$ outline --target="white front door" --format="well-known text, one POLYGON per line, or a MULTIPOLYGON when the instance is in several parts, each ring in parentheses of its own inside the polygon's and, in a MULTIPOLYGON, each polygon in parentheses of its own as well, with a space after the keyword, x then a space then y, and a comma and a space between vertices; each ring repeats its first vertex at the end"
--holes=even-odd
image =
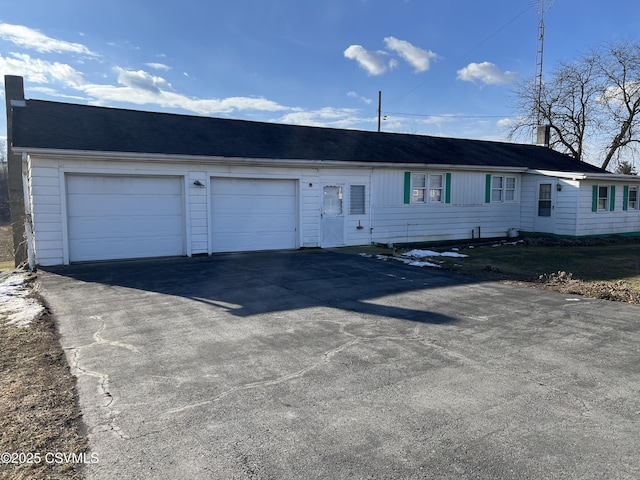
POLYGON ((537 182, 537 197, 535 223, 535 232, 551 233, 555 233, 555 196, 557 181, 553 179, 542 180, 537 182))
POLYGON ((342 185, 324 185, 322 195, 321 232, 322 236, 321 243, 321 247, 332 247, 344 245, 344 210, 343 199, 344 189, 342 185))

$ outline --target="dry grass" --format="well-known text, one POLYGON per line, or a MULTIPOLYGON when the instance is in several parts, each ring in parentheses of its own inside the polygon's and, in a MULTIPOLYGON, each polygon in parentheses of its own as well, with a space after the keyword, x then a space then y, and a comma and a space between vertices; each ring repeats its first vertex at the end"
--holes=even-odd
MULTIPOLYGON (((26 327, 9 325, 0 317, 0 453, 19 454, 31 454, 15 460, 31 460, 31 463, 6 463, 6 457, 0 464, 0 478, 13 480, 32 479, 79 479, 83 477, 81 463, 66 462, 63 457, 54 457, 46 453, 82 454, 88 450, 88 442, 82 426, 80 410, 78 405, 75 379, 72 375, 61 347, 53 318, 47 312, 26 327)), ((3 228, 0 236, 6 236, 7 229, 3 228)), ((9 272, 3 272, 3 276, 8 276, 9 272)))
POLYGON ((491 244, 461 247, 459 252, 470 256, 465 259, 437 257, 442 267, 461 273, 501 280, 516 281, 537 287, 609 300, 640 304, 640 238, 631 238, 612 237, 600 239, 589 239, 577 241, 550 239, 527 239, 517 242, 499 242, 491 244))
POLYGON ((10 224, 4 226, 0 226, 0 269, 4 270, 7 269, 12 269, 14 265, 14 259, 13 242, 11 228, 10 224))

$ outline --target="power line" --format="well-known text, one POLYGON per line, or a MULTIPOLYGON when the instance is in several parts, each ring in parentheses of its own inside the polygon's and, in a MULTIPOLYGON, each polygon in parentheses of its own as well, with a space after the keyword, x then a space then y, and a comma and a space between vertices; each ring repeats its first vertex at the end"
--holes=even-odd
POLYGON ((476 118, 509 118, 511 115, 474 115, 452 114, 416 114, 412 113, 392 112, 383 112, 383 119, 387 119, 388 116, 399 116, 414 117, 437 118, 451 118, 455 119, 476 118))

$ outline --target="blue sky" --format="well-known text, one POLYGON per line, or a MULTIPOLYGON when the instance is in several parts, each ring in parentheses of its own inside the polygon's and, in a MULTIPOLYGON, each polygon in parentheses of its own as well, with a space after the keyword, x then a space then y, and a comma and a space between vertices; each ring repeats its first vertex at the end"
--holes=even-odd
MULTIPOLYGON (((183 1, 0 0, 0 73, 24 76, 26 97, 106 106, 285 123, 376 130, 378 91, 382 90, 383 131, 497 140, 505 140, 505 126, 514 114, 509 103, 514 82, 535 75, 539 15, 534 0, 283 0, 183 1)), ((635 0, 619 0, 614 4, 590 0, 547 0, 544 67, 549 71, 558 60, 569 60, 598 42, 637 37, 640 27, 640 4, 635 0)), ((0 135, 6 136, 5 118, 2 114, 0 135)))

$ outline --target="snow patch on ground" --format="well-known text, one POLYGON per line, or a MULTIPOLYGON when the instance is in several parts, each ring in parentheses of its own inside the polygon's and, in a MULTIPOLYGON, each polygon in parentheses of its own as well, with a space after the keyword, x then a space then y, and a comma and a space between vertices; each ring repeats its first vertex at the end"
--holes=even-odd
POLYGON ((28 277, 28 273, 13 273, 0 284, 0 318, 5 319, 7 324, 23 327, 28 325, 36 318, 44 312, 44 307, 35 299, 31 296, 32 292, 30 288, 25 284, 28 277))
POLYGON ((404 257, 415 258, 419 258, 436 257, 441 256, 445 257, 464 258, 469 256, 467 255, 458 253, 454 251, 446 252, 437 252, 429 250, 421 250, 415 249, 410 251, 403 254, 404 257))

